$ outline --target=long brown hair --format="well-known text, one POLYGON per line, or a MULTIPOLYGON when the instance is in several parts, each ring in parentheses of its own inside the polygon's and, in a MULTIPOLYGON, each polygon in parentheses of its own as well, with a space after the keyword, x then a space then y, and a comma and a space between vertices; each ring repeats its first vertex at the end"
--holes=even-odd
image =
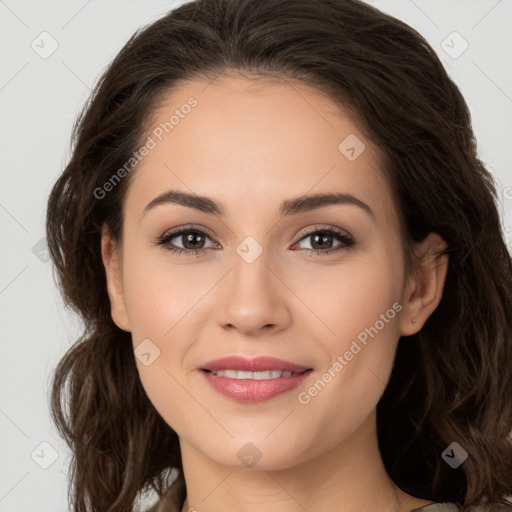
POLYGON ((212 80, 220 73, 234 72, 299 80, 326 92, 345 109, 383 153, 383 168, 400 212, 405 256, 410 268, 413 243, 436 231, 448 243, 449 265, 442 301, 419 333, 399 342, 392 377, 378 406, 378 440, 387 471, 399 488, 419 498, 458 503, 465 510, 475 504, 506 505, 506 496, 512 493, 512 284, 512 262, 501 231, 494 180, 477 155, 469 111, 460 92, 425 39, 408 25, 358 0, 201 0, 183 5, 136 32, 105 71, 74 126, 72 157, 50 193, 47 214, 48 244, 64 299, 84 320, 84 332, 59 363, 53 376, 52 417, 72 451, 70 499, 75 511, 124 512, 132 509, 139 493, 152 489, 162 496, 168 485, 168 472, 173 468, 184 482, 177 434, 164 422, 147 397, 139 379, 130 335, 113 324, 100 250, 100 228, 106 222, 116 240, 122 237, 122 201, 135 169, 101 199, 97 192, 129 159, 147 135, 150 117, 162 100, 181 81, 197 79, 212 80), (453 470, 440 455, 454 440, 470 454, 462 465, 453 470))

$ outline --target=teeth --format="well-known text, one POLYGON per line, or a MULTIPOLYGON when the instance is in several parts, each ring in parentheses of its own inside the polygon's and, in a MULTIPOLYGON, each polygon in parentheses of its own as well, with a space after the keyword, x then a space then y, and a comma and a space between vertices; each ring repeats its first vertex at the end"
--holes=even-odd
POLYGON ((299 372, 272 370, 252 372, 250 371, 224 370, 217 371, 210 371, 215 375, 229 378, 240 379, 250 379, 257 380, 270 379, 274 379, 284 377, 289 377, 294 376, 299 374, 299 372))

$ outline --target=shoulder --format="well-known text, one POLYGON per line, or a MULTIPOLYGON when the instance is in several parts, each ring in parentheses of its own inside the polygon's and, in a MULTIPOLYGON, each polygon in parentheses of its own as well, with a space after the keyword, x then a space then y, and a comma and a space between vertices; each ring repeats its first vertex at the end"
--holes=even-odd
MULTIPOLYGON (((460 512, 461 509, 456 504, 447 502, 443 502, 441 503, 435 503, 428 505, 415 509, 410 512, 460 512)), ((495 507, 491 508, 483 506, 474 506, 476 507, 471 507, 470 512, 501 512, 510 511, 510 508, 505 508, 495 507)))
POLYGON ((459 512, 459 507, 455 504, 445 502, 447 503, 435 503, 428 505, 415 509, 410 512, 459 512))

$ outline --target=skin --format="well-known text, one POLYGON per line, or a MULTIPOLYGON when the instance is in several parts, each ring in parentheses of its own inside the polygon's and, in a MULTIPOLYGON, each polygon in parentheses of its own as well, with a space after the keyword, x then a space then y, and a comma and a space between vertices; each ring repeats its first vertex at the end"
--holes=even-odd
MULTIPOLYGON (((101 243, 114 322, 122 329, 131 332, 134 349, 148 337, 161 353, 148 367, 136 359, 142 384, 157 411, 179 435, 188 497, 182 509, 215 512, 266 510, 272 512, 322 511, 409 511, 432 502, 410 496, 398 489, 386 473, 377 444, 376 407, 388 381, 399 338, 418 332, 440 301, 447 268, 447 257, 433 258, 447 244, 434 232, 415 249, 419 259, 411 276, 406 276, 395 203, 389 186, 380 171, 378 150, 328 97, 303 84, 271 82, 224 75, 211 83, 187 82, 170 93, 165 104, 154 113, 154 126, 169 119, 173 111, 193 96, 199 104, 146 156, 132 176, 123 207, 123 238, 116 245, 105 225, 101 243), (255 405, 236 402, 212 390, 199 369, 205 362, 228 355, 269 355, 311 367, 315 370, 301 387, 255 405), (348 348, 360 332, 373 325, 397 301, 403 309, 305 406, 298 401, 298 393, 309 388, 348 348), (336 192, 351 194, 370 206, 375 216, 352 204, 337 204, 283 218, 277 213, 282 201, 306 194, 336 192), (145 206, 161 193, 171 189, 207 196, 222 204, 226 215, 219 217, 176 204, 162 204, 144 213, 145 206), (350 234, 356 244, 327 255, 316 255, 306 249, 318 248, 311 236, 303 237, 306 230, 331 226, 350 234), (206 238, 187 245, 183 235, 173 238, 174 247, 206 247, 204 255, 174 254, 153 241, 172 229, 192 224, 194 228, 208 231, 206 238), (355 134, 367 147, 356 160, 350 162, 337 148, 349 134, 355 134), (249 264, 235 250, 248 235, 255 239, 264 252, 249 264), (257 447, 262 457, 249 469, 236 455, 248 441, 257 447)), ((333 236, 320 250, 340 246, 340 240, 333 236)))

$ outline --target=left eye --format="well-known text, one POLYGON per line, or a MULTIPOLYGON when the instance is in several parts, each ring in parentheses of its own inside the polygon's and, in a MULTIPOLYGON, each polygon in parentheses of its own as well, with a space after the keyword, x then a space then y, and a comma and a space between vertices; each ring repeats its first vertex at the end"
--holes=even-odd
POLYGON ((309 232, 298 241, 299 246, 303 240, 310 240, 309 247, 301 247, 308 251, 313 251, 314 253, 324 255, 353 246, 355 242, 350 236, 333 228, 326 228, 322 229, 318 229, 309 232), (333 239, 338 239, 340 243, 332 247, 333 239))

